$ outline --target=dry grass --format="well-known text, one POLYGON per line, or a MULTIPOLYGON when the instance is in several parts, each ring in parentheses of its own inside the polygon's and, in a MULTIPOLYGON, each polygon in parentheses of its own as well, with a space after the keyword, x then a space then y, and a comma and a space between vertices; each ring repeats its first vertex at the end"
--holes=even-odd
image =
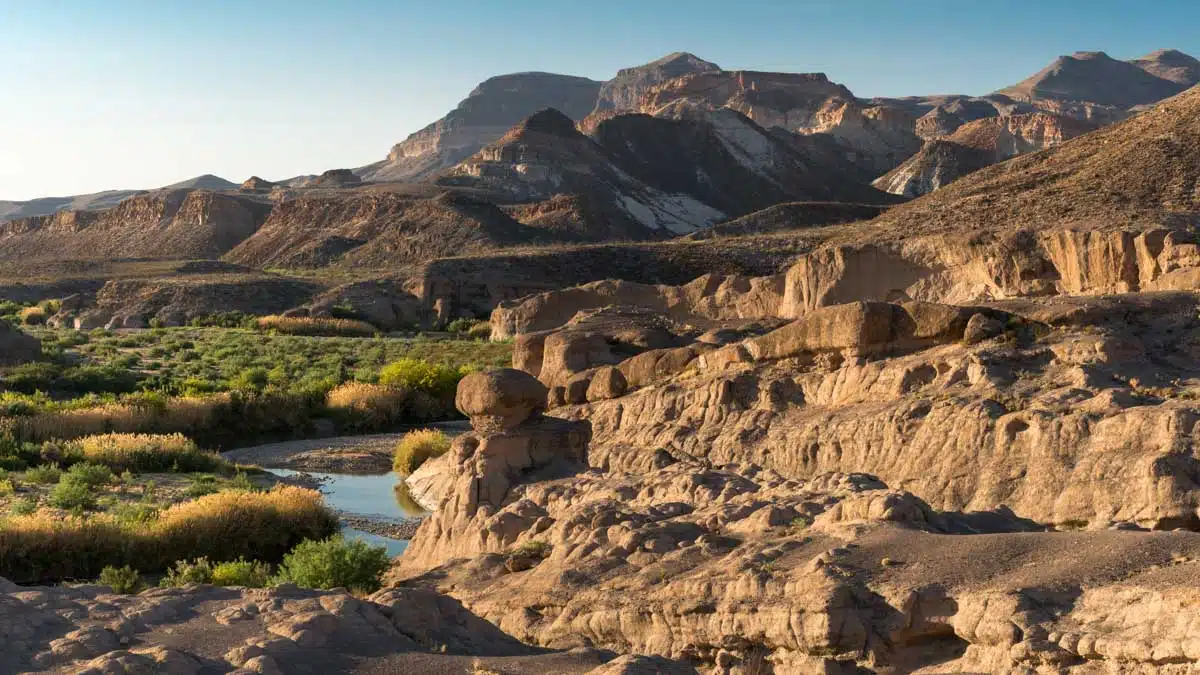
POLYGON ((130 434, 155 432, 160 433, 187 433, 208 426, 219 409, 228 402, 227 394, 207 397, 182 397, 170 399, 164 407, 128 404, 107 404, 88 408, 46 412, 13 420, 13 431, 22 439, 33 441, 56 439, 66 440, 110 433, 130 434))
POLYGON ((292 335, 313 336, 335 336, 366 337, 373 336, 378 330, 375 326, 364 321, 349 319, 301 317, 286 317, 275 315, 259 318, 258 325, 259 329, 292 335))
POLYGON ((171 507, 150 523, 123 523, 108 515, 63 518, 44 512, 7 518, 0 526, 0 577, 23 583, 68 579, 95 578, 104 567, 130 565, 144 571, 163 571, 176 560, 203 556, 219 562, 239 559, 278 560, 301 540, 326 538, 338 530, 336 517, 326 509, 318 492, 289 486, 263 493, 236 491, 222 492, 171 507))
POLYGON ((177 433, 168 435, 148 434, 109 434, 89 436, 80 439, 77 443, 85 459, 106 465, 116 473, 126 470, 142 472, 171 471, 194 472, 213 472, 226 465, 216 454, 201 450, 186 436, 177 433))
POLYGON ((354 382, 350 382, 339 386, 329 392, 326 399, 326 404, 330 409, 341 412, 356 422, 369 427, 377 427, 397 422, 403 418, 406 412, 410 396, 406 388, 354 382))
POLYGON ((18 313, 18 317, 21 322, 26 325, 44 325, 49 317, 46 309, 40 306, 25 307, 18 313))
POLYGON ((440 456, 448 450, 451 444, 450 439, 442 431, 434 429, 423 429, 410 432, 396 444, 394 459, 394 470, 401 475, 410 475, 429 459, 440 456))

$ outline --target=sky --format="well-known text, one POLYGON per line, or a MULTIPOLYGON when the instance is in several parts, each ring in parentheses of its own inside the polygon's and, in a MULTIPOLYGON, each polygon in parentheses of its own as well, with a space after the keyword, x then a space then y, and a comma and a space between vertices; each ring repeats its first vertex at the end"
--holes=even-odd
POLYGON ((955 0, 737 0, 593 0, 589 3, 558 0, 27 0, 0 0, 0 200, 158 187, 209 172, 239 182, 252 175, 273 179, 363 165, 382 159, 392 145, 451 110, 479 81, 501 73, 538 70, 609 79, 621 68, 647 62, 674 51, 689 51, 726 68, 824 73, 862 97, 950 93, 983 94, 1024 79, 1061 54, 1098 49, 1125 60, 1168 46, 1200 57, 1200 3, 1193 0, 955 0))

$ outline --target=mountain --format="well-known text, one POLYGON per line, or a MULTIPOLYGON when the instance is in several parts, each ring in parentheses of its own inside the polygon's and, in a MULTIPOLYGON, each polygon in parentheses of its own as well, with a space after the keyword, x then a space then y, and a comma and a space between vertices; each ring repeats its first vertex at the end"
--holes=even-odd
POLYGON ((1176 83, 1186 88, 1200 83, 1200 61, 1180 51, 1171 49, 1162 49, 1129 62, 1156 77, 1176 83))
POLYGON ((601 114, 611 111, 628 111, 637 109, 641 98, 650 88, 677 77, 698 73, 721 71, 717 64, 706 61, 687 52, 675 52, 652 62, 636 67, 621 69, 615 77, 602 85, 595 106, 594 113, 601 114))
POLYGON ((982 118, 960 126, 951 134, 928 141, 919 152, 894 169, 873 182, 875 187, 894 194, 915 197, 934 191, 967 174, 1020 154, 1041 150, 1096 129, 1098 125, 1086 121, 1045 113, 1024 114, 982 118))
POLYGON ((528 72, 493 77, 480 84, 446 116, 415 133, 393 147, 384 161, 360 169, 356 172, 366 181, 409 181, 425 178, 440 170, 462 161, 505 134, 508 129, 533 113, 546 108, 556 108, 573 119, 582 119, 594 108, 602 83, 585 78, 541 72, 528 72))
POLYGON ((591 240, 657 237, 691 232, 728 217, 740 215, 783 201, 803 200, 889 202, 889 196, 809 164, 801 154, 736 111, 680 108, 665 116, 619 115, 601 122, 591 139, 578 131, 570 119, 555 110, 541 111, 510 131, 503 139, 445 173, 438 181, 442 185, 473 188, 499 202, 520 205, 515 213, 522 222, 591 240))
POLYGON ((1103 52, 1093 51, 1059 57, 1044 69, 1019 83, 996 92, 1020 101, 1035 103, 1042 101, 1067 102, 1080 102, 1126 110, 1141 105, 1153 103, 1178 93, 1187 87, 1183 84, 1157 76, 1137 64, 1113 59, 1103 52))
POLYGON ((895 233, 1000 230, 1007 228, 1094 227, 1152 226, 1173 223, 1198 222, 1200 208, 1200 88, 1193 88, 1129 119, 1032 154, 1023 155, 972 174, 926 196, 889 210, 874 222, 875 229, 889 228, 895 233))
POLYGON ((199 176, 166 186, 158 189, 161 190, 178 190, 185 189, 194 190, 198 189, 203 190, 220 191, 237 189, 239 184, 211 174, 205 174, 199 176))

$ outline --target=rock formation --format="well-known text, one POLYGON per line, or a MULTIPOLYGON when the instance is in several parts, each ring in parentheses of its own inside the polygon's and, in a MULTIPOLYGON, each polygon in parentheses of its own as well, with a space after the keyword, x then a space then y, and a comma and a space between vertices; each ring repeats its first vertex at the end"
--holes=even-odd
MULTIPOLYGON (((446 596, 422 589, 387 589, 360 600, 344 590, 312 591, 286 586, 265 590, 204 586, 152 589, 137 595, 119 595, 102 586, 21 587, 0 578, 0 632, 6 640, 0 654, 0 672, 139 673, 197 674, 210 672, 263 673, 410 672, 510 672, 550 675, 566 672, 606 674, 632 672, 621 668, 654 661, 633 655, 614 660, 612 654, 587 649, 553 652, 524 645, 446 596)), ((663 660, 663 672, 694 673, 689 667, 663 660)))
POLYGON ((669 80, 697 73, 721 71, 720 66, 685 52, 676 52, 644 65, 620 70, 614 78, 604 83, 600 89, 593 114, 602 116, 610 112, 629 111, 637 109, 643 96, 652 88, 669 80))
POLYGON ((573 119, 583 119, 595 104, 602 83, 579 77, 534 72, 498 76, 483 82, 447 116, 417 132, 392 148, 386 160, 359 170, 358 174, 367 180, 409 181, 424 178, 465 159, 504 135, 506 131, 523 119, 544 108, 556 108, 573 119))
MULTIPOLYGON (((1186 672, 1200 661, 1187 609, 1200 546, 1199 534, 1110 530, 1200 528, 1196 457, 1189 442, 1200 414, 1181 382, 1195 382, 1196 296, 1018 303, 972 308, 924 303, 856 303, 820 309, 769 333, 705 333, 688 345, 650 344, 644 322, 637 337, 613 318, 639 316, 605 309, 606 332, 584 320, 544 336, 541 349, 519 341, 514 358, 549 382, 588 373, 584 402, 549 410, 592 426, 586 453, 574 439, 559 445, 569 457, 546 452, 543 468, 514 473, 508 449, 527 446, 541 424, 517 423, 536 397, 536 383, 508 372, 463 384, 460 407, 489 432, 456 446, 439 507, 390 574, 398 588, 435 586, 523 641, 554 647, 599 646, 685 660, 710 673, 1087 671, 1096 666, 1135 671, 1186 672), (1171 366, 1147 358, 1172 353, 1171 366), (642 343, 624 354, 613 346, 642 343)), ((532 455, 519 451, 523 470, 532 455)))

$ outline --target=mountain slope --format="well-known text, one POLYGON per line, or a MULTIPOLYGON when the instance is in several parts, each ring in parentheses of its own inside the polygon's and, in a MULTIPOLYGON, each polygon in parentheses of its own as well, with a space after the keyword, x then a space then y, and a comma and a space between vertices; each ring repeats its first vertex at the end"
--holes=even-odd
POLYGON ((1021 82, 996 92, 1023 101, 1034 102, 1043 100, 1058 101, 1079 101, 1125 109, 1158 101, 1178 93, 1185 87, 1178 83, 1154 75, 1135 64, 1114 59, 1103 52, 1078 52, 1069 56, 1061 56, 1044 69, 1021 82))
POLYGON ((600 123, 592 139, 579 133, 567 117, 553 110, 541 111, 513 129, 504 138, 441 176, 440 184, 477 189, 501 203, 521 204, 513 213, 524 222, 588 240, 659 237, 687 233, 732 216, 741 215, 782 201, 839 200, 889 203, 895 198, 810 164, 797 151, 736 111, 682 108, 671 111, 672 118, 622 114, 600 123))
POLYGON ((394 146, 385 160, 356 171, 364 180, 381 181, 405 181, 422 179, 465 159, 505 134, 508 129, 539 110, 551 107, 560 110, 573 119, 583 119, 595 104, 602 83, 587 78, 539 72, 530 72, 497 76, 484 81, 448 114, 394 146))
POLYGON ((928 141, 919 152, 899 166, 873 182, 874 187, 895 194, 914 197, 934 191, 965 175, 1014 156, 1043 149, 1096 129, 1097 125, 1084 121, 1046 113, 1028 114, 983 118, 961 126, 952 134, 928 141))
POLYGON ((1200 88, 1194 88, 1125 121, 1059 144, 1043 151, 1019 157, 972 174, 940 190, 888 211, 872 224, 899 234, 947 231, 998 230, 1007 228, 1096 227, 1148 226, 1168 223, 1195 222, 1200 215, 1200 88))
POLYGON ((1180 51, 1171 49, 1162 49, 1129 62, 1156 77, 1176 83, 1184 87, 1190 87, 1200 83, 1200 61, 1180 51))

